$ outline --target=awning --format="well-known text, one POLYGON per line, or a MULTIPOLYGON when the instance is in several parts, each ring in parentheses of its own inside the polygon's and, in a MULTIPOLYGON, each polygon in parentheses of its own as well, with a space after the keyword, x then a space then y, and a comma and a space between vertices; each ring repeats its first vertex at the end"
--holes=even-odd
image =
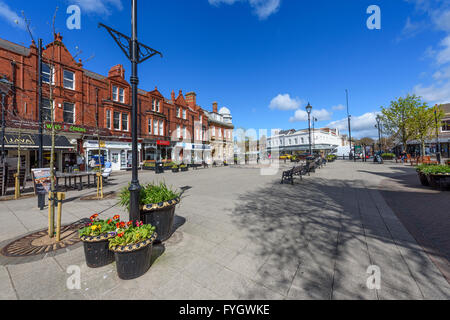
MULTIPOLYGON (((13 134, 7 133, 4 138, 5 148, 12 149, 17 149, 19 146, 24 149, 39 149, 39 136, 34 134, 13 134)), ((73 146, 65 136, 57 135, 55 138, 55 149, 73 149, 77 147, 73 146)), ((52 141, 51 136, 47 135, 43 135, 43 149, 51 149, 52 141)))

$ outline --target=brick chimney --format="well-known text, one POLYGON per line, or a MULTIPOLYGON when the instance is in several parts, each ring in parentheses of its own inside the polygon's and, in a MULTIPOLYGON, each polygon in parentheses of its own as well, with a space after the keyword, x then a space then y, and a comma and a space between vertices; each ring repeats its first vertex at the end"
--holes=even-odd
POLYGON ((196 104, 196 93, 194 92, 190 92, 186 94, 186 101, 190 107, 195 108, 196 104))
POLYGON ((175 102, 176 98, 175 97, 175 93, 173 89, 171 93, 171 98, 172 102, 175 102))
POLYGON ((109 70, 108 77, 120 77, 124 79, 125 77, 125 70, 123 66, 124 65, 118 65, 114 66, 109 70))
POLYGON ((213 111, 214 113, 218 113, 218 103, 217 102, 213 102, 213 111))

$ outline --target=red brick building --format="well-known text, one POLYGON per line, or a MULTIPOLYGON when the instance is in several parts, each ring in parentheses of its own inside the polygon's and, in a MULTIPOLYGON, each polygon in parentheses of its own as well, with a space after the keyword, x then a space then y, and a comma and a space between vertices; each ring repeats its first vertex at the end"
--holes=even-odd
MULTIPOLYGON (((54 111, 54 126, 58 133, 58 139, 56 157, 58 170, 78 165, 83 169, 90 160, 99 155, 112 162, 114 171, 131 167, 131 86, 125 79, 125 68, 121 65, 113 66, 106 76, 84 69, 81 60, 76 61, 64 45, 62 35, 56 34, 53 42, 44 47, 42 76, 43 84, 42 100, 45 134, 49 135, 51 112, 54 111), (53 109, 49 102, 53 100, 53 109)), ((165 98, 156 87, 153 91, 138 90, 138 125, 140 161, 147 160, 173 159, 187 162, 194 161, 200 162, 211 158, 210 135, 210 113, 202 109, 196 102, 196 95, 193 91, 184 96, 181 89, 176 97, 173 90, 170 99, 165 98)), ((29 48, 0 39, 0 77, 5 78, 12 83, 12 88, 6 97, 7 123, 7 135, 5 139, 9 157, 15 157, 18 138, 21 142, 28 169, 37 167, 38 98, 38 49, 33 42, 29 48)), ((49 158, 49 144, 44 142, 45 158, 49 158)), ((232 123, 224 124, 224 130, 232 130, 232 123)))

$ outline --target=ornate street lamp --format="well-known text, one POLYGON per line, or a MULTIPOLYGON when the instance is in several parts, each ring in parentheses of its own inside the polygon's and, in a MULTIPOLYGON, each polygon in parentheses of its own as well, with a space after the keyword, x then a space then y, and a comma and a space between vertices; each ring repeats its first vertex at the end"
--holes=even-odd
POLYGON ((309 139, 309 150, 311 156, 312 154, 312 149, 311 132, 311 117, 312 107, 308 101, 308 105, 306 106, 306 110, 308 114, 308 121, 309 139))
POLYGON ((434 110, 435 119, 436 131, 436 137, 437 141, 436 148, 436 158, 440 165, 441 162, 441 151, 439 140, 439 132, 437 116, 438 109, 438 105, 435 105, 434 110))
POLYGON ((130 216, 130 221, 140 221, 140 193, 141 187, 138 178, 138 123, 137 125, 138 118, 137 114, 138 100, 138 86, 139 82, 138 73, 138 64, 139 64, 158 54, 162 57, 161 53, 139 42, 137 36, 137 15, 138 11, 137 6, 137 0, 132 0, 132 17, 131 21, 132 27, 132 36, 130 37, 123 34, 101 23, 98 26, 105 28, 119 46, 131 63, 132 67, 130 80, 132 87, 132 178, 129 190, 130 192, 130 208, 129 212, 130 216))
POLYGON ((379 139, 379 143, 378 144, 380 153, 381 155, 381 120, 382 120, 380 115, 377 115, 376 118, 377 123, 375 126, 375 128, 379 129, 378 130, 379 139))

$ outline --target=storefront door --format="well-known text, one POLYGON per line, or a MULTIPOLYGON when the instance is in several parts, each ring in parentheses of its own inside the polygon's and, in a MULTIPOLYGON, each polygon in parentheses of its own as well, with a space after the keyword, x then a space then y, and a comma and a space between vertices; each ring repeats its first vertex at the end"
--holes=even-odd
POLYGON ((121 170, 121 166, 120 151, 113 151, 111 152, 111 156, 112 170, 115 171, 119 171, 121 170))

